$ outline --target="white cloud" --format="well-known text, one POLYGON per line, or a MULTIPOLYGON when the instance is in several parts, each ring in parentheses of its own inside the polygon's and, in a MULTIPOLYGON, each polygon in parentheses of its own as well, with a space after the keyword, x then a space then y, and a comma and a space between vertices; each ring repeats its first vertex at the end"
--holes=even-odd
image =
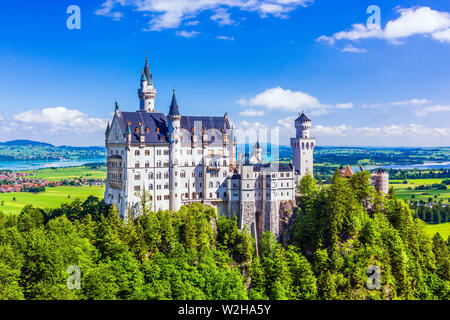
POLYGON ((338 32, 330 36, 322 35, 316 40, 332 44, 339 40, 346 40, 355 41, 360 39, 375 38, 384 39, 394 44, 400 44, 402 39, 415 35, 421 34, 430 36, 434 39, 444 42, 450 42, 450 14, 446 12, 435 11, 428 7, 414 7, 410 8, 397 8, 400 17, 394 20, 388 21, 384 29, 378 28, 369 28, 363 24, 354 24, 350 30, 338 32))
POLYGON ((107 121, 104 119, 90 117, 76 109, 68 109, 64 107, 57 107, 55 108, 45 108, 41 110, 33 110, 14 115, 13 119, 17 121, 28 125, 39 126, 40 130, 51 132, 64 131, 69 131, 77 133, 89 133, 104 130, 106 127, 107 121))
POLYGON ((342 103, 340 104, 336 104, 335 108, 340 109, 349 109, 353 108, 354 104, 353 106, 353 103, 342 103))
POLYGON ((195 37, 200 34, 199 32, 195 31, 189 31, 181 30, 183 31, 178 31, 175 33, 179 36, 187 38, 191 38, 195 37))
POLYGON ((141 12, 145 14, 151 14, 152 18, 149 22, 149 26, 144 30, 153 31, 159 31, 171 28, 178 28, 185 19, 197 17, 200 13, 211 10, 215 13, 210 17, 222 25, 232 24, 234 23, 227 11, 229 9, 237 9, 243 11, 257 12, 262 17, 269 15, 280 17, 286 17, 286 14, 301 6, 305 7, 314 0, 107 0, 102 4, 102 8, 96 11, 96 14, 110 17, 118 19, 122 18, 122 13, 112 11, 118 6, 128 6, 134 8, 136 12, 141 12))
POLYGON ((116 21, 120 20, 123 16, 123 13, 118 11, 113 12, 114 7, 116 7, 116 5, 122 5, 122 6, 126 5, 126 1, 124 0, 107 0, 102 4, 102 8, 95 11, 95 14, 98 15, 109 17, 116 21))
POLYGON ((232 37, 226 36, 218 36, 215 38, 222 40, 234 41, 235 39, 235 38, 231 36, 232 37))
POLYGON ((297 112, 303 109, 312 111, 312 114, 322 114, 328 110, 331 106, 321 104, 318 99, 306 93, 299 91, 292 91, 288 89, 286 90, 280 87, 276 87, 274 88, 268 89, 258 94, 254 97, 248 100, 244 99, 239 99, 238 104, 245 105, 263 107, 271 110, 280 109, 286 111, 293 111, 297 112))
POLYGON ((192 20, 194 21, 189 21, 184 24, 186 26, 196 26, 200 24, 201 23, 197 20, 192 20))
POLYGON ((342 49, 342 52, 359 53, 366 53, 367 51, 368 50, 359 48, 355 47, 351 46, 353 45, 350 45, 346 46, 346 47, 342 49))
POLYGON ((445 113, 450 112, 450 105, 433 105, 435 106, 431 106, 425 107, 417 111, 416 110, 416 115, 420 117, 424 117, 430 115, 428 114, 441 113, 445 113))
POLYGON ((231 16, 227 9, 223 8, 218 8, 213 16, 209 17, 211 18, 211 20, 215 21, 221 26, 228 25, 232 25, 235 23, 231 18, 231 16))
POLYGON ((245 110, 240 112, 239 115, 244 116, 254 117, 255 116, 262 116, 266 113, 262 110, 251 109, 247 109, 245 110))
POLYGON ((395 102, 391 102, 390 105, 396 106, 411 105, 418 106, 430 103, 431 102, 426 99, 414 99, 407 100, 395 102))
POLYGON ((416 124, 402 125, 389 125, 381 127, 353 127, 348 125, 342 124, 343 125, 327 126, 320 125, 314 126, 313 125, 312 132, 316 137, 325 136, 340 136, 344 137, 345 136, 349 137, 364 136, 368 137, 373 136, 386 137, 444 137, 450 137, 450 128, 429 128, 423 125, 416 124))
POLYGON ((440 41, 441 42, 446 42, 450 43, 450 28, 448 28, 448 29, 436 32, 432 34, 432 37, 436 40, 440 41))

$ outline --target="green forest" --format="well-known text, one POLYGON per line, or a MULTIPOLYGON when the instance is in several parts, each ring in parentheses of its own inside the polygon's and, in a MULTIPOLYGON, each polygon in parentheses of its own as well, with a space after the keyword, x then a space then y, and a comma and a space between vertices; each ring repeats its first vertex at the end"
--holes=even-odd
POLYGON ((152 212, 145 192, 141 197, 141 216, 120 219, 116 206, 110 207, 93 196, 84 201, 76 200, 55 209, 42 209, 27 205, 19 215, 0 214, 0 299, 73 300, 111 299, 138 300, 164 299, 247 300, 299 300, 322 299, 330 300, 427 299, 449 300, 450 296, 450 264, 449 241, 438 234, 431 238, 423 231, 420 221, 405 202, 396 198, 394 192, 387 196, 380 196, 369 183, 369 172, 358 172, 348 180, 335 173, 332 185, 318 187, 312 176, 306 176, 300 183, 299 209, 282 245, 271 233, 264 233, 256 243, 245 228, 239 230, 236 218, 218 217, 214 209, 198 203, 183 207, 177 212, 164 211, 152 212), (76 265, 81 270, 81 284, 79 289, 70 289, 68 267, 76 265), (380 268, 379 288, 369 289, 368 283, 370 266, 380 268))

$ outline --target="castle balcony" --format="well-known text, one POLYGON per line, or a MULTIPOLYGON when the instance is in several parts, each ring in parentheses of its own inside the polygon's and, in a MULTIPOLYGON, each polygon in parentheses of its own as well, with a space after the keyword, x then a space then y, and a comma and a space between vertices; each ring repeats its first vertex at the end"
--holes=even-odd
POLYGON ((207 171, 220 171, 221 167, 218 165, 208 165, 207 167, 207 171))

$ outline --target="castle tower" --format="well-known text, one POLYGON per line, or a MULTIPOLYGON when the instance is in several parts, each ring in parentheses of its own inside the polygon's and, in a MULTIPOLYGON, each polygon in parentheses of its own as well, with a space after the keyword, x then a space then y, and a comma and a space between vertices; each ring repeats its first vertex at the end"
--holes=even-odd
POLYGON ((262 154, 262 148, 258 140, 254 146, 253 145, 252 155, 250 161, 251 164, 254 164, 263 163, 262 154))
POLYGON ((153 84, 152 75, 149 67, 148 58, 147 56, 145 66, 142 72, 142 75, 140 83, 140 87, 138 90, 138 94, 140 101, 140 111, 151 112, 155 112, 155 104, 156 90, 153 84))
POLYGON ((170 144, 169 150, 170 190, 170 209, 174 212, 178 211, 181 207, 180 180, 179 182, 180 175, 179 168, 180 148, 181 123, 181 118, 175 94, 175 88, 173 91, 173 95, 169 113, 168 116, 168 125, 170 144))
POLYGON ((301 178, 308 173, 313 174, 313 155, 315 144, 315 139, 310 137, 311 121, 306 115, 302 112, 299 116, 295 121, 296 134, 296 138, 291 138, 291 145, 293 153, 293 163, 295 170, 299 172, 301 178))

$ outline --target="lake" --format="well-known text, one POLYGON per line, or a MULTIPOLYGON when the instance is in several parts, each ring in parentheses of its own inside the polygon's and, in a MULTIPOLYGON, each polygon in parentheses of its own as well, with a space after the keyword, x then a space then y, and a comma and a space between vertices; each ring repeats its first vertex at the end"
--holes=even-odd
POLYGON ((98 163, 100 162, 105 163, 107 159, 103 158, 85 158, 87 159, 69 160, 42 161, 0 161, 0 170, 11 170, 16 171, 31 170, 48 168, 55 167, 69 167, 80 166, 87 163, 98 163))

